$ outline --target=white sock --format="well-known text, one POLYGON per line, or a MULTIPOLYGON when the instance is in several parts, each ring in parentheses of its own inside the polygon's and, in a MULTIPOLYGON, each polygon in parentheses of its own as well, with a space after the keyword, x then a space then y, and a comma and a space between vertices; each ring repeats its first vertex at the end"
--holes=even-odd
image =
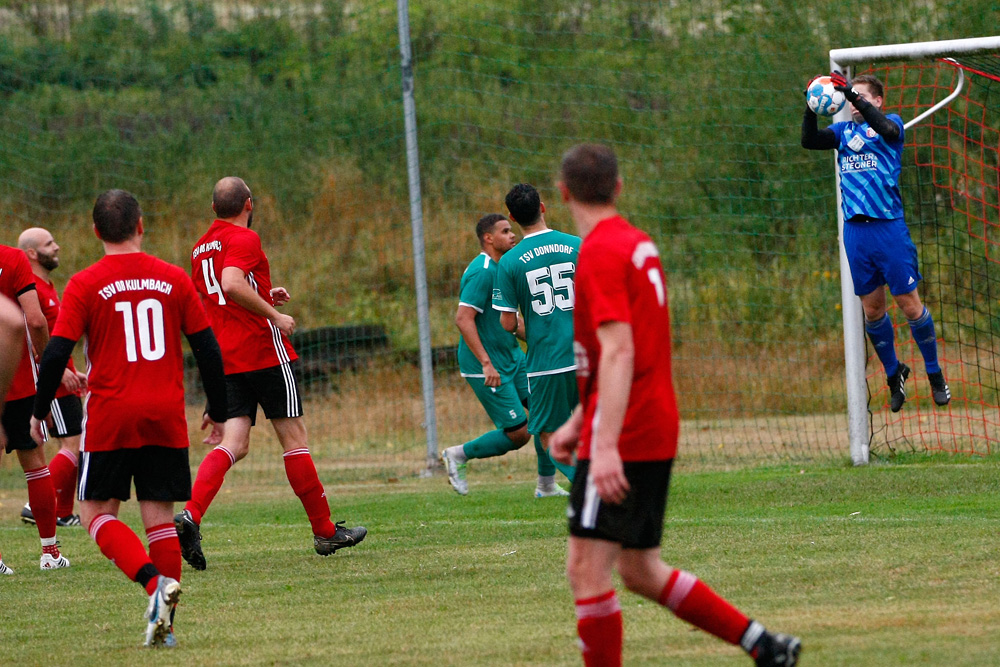
POLYGON ((538 475, 538 488, 545 489, 549 489, 555 486, 555 475, 548 476, 544 476, 538 475))
POLYGON ((451 458, 457 463, 464 463, 467 461, 467 457, 464 451, 464 445, 457 445, 459 446, 454 446, 447 449, 450 458, 451 458))

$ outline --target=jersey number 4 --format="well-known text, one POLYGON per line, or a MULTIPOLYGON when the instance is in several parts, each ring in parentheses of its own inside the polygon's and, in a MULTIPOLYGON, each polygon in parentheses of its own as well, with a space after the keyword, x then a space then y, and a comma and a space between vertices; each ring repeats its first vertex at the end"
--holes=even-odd
POLYGON ((165 353, 165 339, 162 304, 158 300, 152 298, 141 301, 135 305, 135 314, 131 302, 119 302, 115 304, 115 310, 123 314, 126 345, 126 354, 128 362, 137 362, 139 352, 144 360, 155 361, 161 359, 165 353), (138 332, 138 347, 137 342, 136 328, 138 332))
POLYGON ((533 311, 539 315, 543 316, 551 314, 557 308, 564 311, 570 311, 574 309, 575 297, 573 278, 575 271, 575 265, 571 262, 563 262, 530 271, 525 274, 531 295, 542 299, 532 299, 531 304, 533 311), (542 281, 550 278, 551 283, 542 281))
POLYGON ((202 259, 201 267, 202 265, 203 276, 208 295, 217 295, 219 305, 226 305, 226 300, 222 289, 215 275, 214 262, 213 258, 202 259))

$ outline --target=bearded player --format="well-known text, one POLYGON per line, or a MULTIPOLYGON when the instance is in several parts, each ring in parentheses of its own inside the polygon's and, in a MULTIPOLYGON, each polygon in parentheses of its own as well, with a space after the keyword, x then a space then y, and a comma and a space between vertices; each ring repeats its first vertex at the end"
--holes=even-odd
POLYGON ((295 320, 275 309, 290 300, 288 292, 282 287, 271 288, 270 267, 257 233, 251 230, 254 206, 250 190, 241 178, 225 177, 213 189, 212 207, 217 217, 192 250, 192 275, 219 339, 225 366, 228 401, 228 422, 221 443, 207 455, 199 467, 190 502, 174 518, 184 558, 194 569, 203 570, 208 566, 201 545, 200 523, 222 485, 227 471, 247 454, 259 404, 273 427, 282 448, 285 471, 291 487, 303 505, 312 528, 314 550, 323 557, 363 541, 368 531, 363 527, 349 528, 332 522, 328 500, 310 454, 299 389, 293 365, 298 358, 288 338, 295 330, 295 320))
MULTIPOLYGON (((59 441, 59 449, 48 464, 56 495, 57 527, 81 525, 80 516, 72 514, 76 485, 79 447, 83 415, 81 392, 86 386, 87 379, 85 374, 77 371, 71 358, 52 404, 52 427, 48 429, 49 435, 59 441)), ((34 275, 40 306, 47 322, 50 334, 56 323, 60 305, 59 295, 49 275, 59 266, 59 246, 50 232, 42 228, 29 228, 22 232, 18 239, 18 247, 25 253, 34 275)), ((36 523, 29 503, 21 511, 22 520, 27 523, 36 523)))

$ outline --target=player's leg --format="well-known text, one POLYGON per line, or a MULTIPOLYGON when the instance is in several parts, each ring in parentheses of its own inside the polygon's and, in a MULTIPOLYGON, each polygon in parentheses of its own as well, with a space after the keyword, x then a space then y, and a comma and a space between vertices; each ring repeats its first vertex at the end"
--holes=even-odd
POLYGON ((188 500, 191 495, 191 481, 188 450, 187 446, 178 448, 158 447, 143 447, 135 453, 133 469, 136 493, 147 538, 149 558, 162 576, 146 612, 150 622, 146 634, 152 644, 162 641, 168 647, 176 646, 173 625, 177 598, 180 593, 181 564, 182 558, 178 534, 173 521, 175 503, 188 500))
MULTIPOLYGON (((124 523, 117 518, 120 502, 129 498, 133 470, 142 449, 104 452, 82 452, 78 496, 81 520, 105 557, 112 561, 129 579, 139 584, 149 596, 146 611, 147 624, 145 645, 150 646, 165 644, 169 633, 169 615, 180 593, 180 585, 175 581, 161 575, 137 535, 124 523)), ((163 518, 169 524, 170 516, 168 512, 163 518)))
POLYGON ((185 559, 197 569, 205 569, 205 562, 200 546, 200 525, 205 514, 224 482, 225 476, 230 468, 247 455, 251 428, 255 423, 258 404, 253 392, 253 388, 249 373, 226 374, 226 384, 228 412, 224 436, 221 443, 206 455, 199 466, 191 494, 191 500, 186 503, 184 509, 174 517, 181 540, 182 551, 185 559))
POLYGON ((343 521, 335 523, 331 521, 331 511, 324 487, 318 476, 314 462, 308 448, 308 438, 297 380, 295 376, 296 361, 252 373, 255 395, 275 431, 283 451, 283 460, 287 479, 294 492, 301 502, 310 522, 314 538, 314 548, 318 554, 325 556, 333 554, 340 549, 355 546, 367 536, 367 530, 364 526, 346 527, 343 521))
POLYGON ((468 492, 466 473, 468 460, 495 457, 523 447, 530 439, 527 428, 527 416, 518 394, 517 383, 510 381, 503 382, 499 387, 486 387, 482 378, 465 378, 479 401, 497 428, 463 444, 447 448, 441 452, 442 461, 445 466, 450 483, 457 493, 465 496, 468 492))
POLYGON ((69 395, 52 400, 51 413, 53 421, 52 435, 56 438, 60 448, 48 463, 56 494, 56 503, 57 525, 61 527, 81 525, 80 517, 73 514, 73 505, 75 497, 80 439, 82 432, 82 402, 79 396, 69 395))
MULTIPOLYGON (((529 432, 539 434, 542 446, 547 455, 549 436, 569 418, 578 402, 578 393, 575 372, 569 372, 530 378, 531 393, 529 427, 529 432)), ((536 492, 536 497, 555 496, 566 495, 564 491, 556 485, 554 480, 540 480, 536 492)), ((553 461, 556 468, 572 483, 574 476, 573 466, 553 461)))
POLYGON ((929 311, 920 300, 916 285, 921 278, 917 265, 917 251, 906 225, 900 220, 895 226, 894 231, 899 252, 893 254, 885 269, 889 289, 910 325, 910 331, 924 359, 924 364, 931 387, 931 394, 936 405, 947 405, 951 400, 951 392, 938 362, 937 345, 937 335, 934 330, 934 321, 929 311))
POLYGON ((29 502, 42 547, 40 566, 44 571, 69 567, 69 561, 61 555, 56 539, 56 497, 51 475, 45 460, 44 449, 32 440, 30 433, 30 421, 34 398, 29 397, 7 402, 4 408, 2 423, 8 438, 6 449, 8 453, 15 451, 27 482, 29 502))
MULTIPOLYGON (((0 554, 0 575, 14 575, 14 570, 3 563, 2 554, 0 554)), ((0 425, 0 439, 5 448, 6 444, 6 438, 4 430, 0 425)), ((0 459, 2 459, 3 450, 0 448, 0 459)), ((2 401, 0 401, 0 411, 2 411, 3 407, 2 401)))
POLYGON ((899 362, 895 350, 893 325, 886 311, 885 283, 886 253, 892 251, 889 243, 892 227, 889 222, 844 222, 843 241, 856 295, 860 297, 864 314, 866 333, 883 366, 890 391, 890 404, 893 411, 898 411, 905 400, 905 382, 911 369, 899 362))
POLYGON ((300 417, 273 418, 271 421, 283 450, 283 460, 287 478, 294 492, 301 502, 310 522, 314 537, 314 548, 319 555, 328 556, 343 548, 353 547, 366 538, 367 530, 364 526, 348 527, 341 521, 334 524, 331 519, 331 511, 325 490, 319 478, 308 447, 308 441, 304 420, 300 417))
POLYGON ((575 602, 578 635, 584 664, 588 666, 621 666, 622 656, 623 630, 621 609, 612 580, 612 570, 622 548, 616 543, 599 539, 570 536, 566 570, 575 602))
POLYGON ((679 618, 731 644, 740 646, 759 665, 794 666, 802 646, 798 639, 789 635, 768 633, 762 624, 750 619, 691 573, 671 568, 661 560, 659 547, 644 549, 623 549, 617 561, 617 568, 623 582, 628 589, 667 608, 679 618))
POLYGON ((880 286, 873 291, 860 297, 865 317, 865 327, 866 333, 884 368, 890 393, 890 408, 894 413, 900 410, 906 398, 905 384, 910 372, 909 366, 899 361, 896 354, 894 343, 894 330, 892 322, 887 313, 887 305, 884 286, 880 286))

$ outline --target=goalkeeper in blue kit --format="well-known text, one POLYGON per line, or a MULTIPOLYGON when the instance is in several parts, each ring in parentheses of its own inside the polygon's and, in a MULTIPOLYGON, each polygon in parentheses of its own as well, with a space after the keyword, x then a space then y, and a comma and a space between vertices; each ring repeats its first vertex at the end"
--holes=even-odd
POLYGON ((884 86, 877 77, 867 74, 856 76, 850 82, 837 72, 830 74, 836 89, 842 92, 851 104, 852 121, 834 123, 825 129, 818 129, 816 114, 806 107, 803 119, 801 145, 810 150, 837 149, 844 221, 843 240, 856 294, 861 298, 866 332, 884 368, 890 393, 890 410, 898 413, 906 399, 905 383, 912 370, 896 357, 893 326, 887 312, 886 285, 908 320, 912 335, 923 356, 934 402, 940 406, 947 405, 952 397, 937 358, 937 343, 933 319, 918 295, 917 284, 922 277, 918 270, 917 253, 905 221, 899 186, 904 138, 903 122, 898 114, 883 114, 884 86))

